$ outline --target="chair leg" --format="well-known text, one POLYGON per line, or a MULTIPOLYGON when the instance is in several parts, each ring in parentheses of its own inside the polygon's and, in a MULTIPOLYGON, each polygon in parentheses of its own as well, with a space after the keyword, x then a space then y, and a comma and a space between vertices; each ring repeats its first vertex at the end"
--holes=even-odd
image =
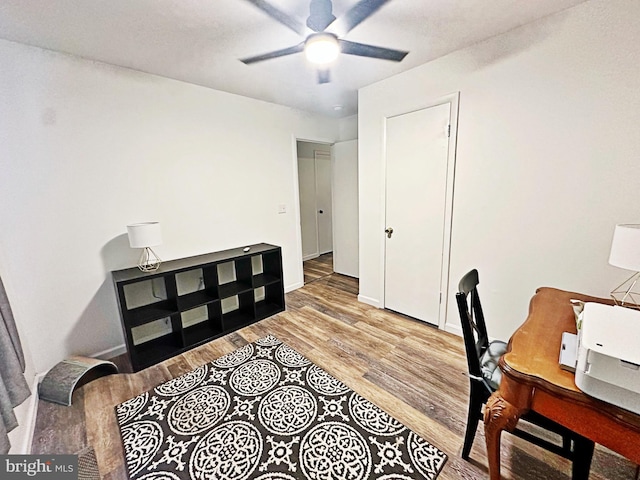
POLYGON ((577 435, 574 438, 574 445, 572 469, 572 480, 588 480, 590 468, 594 450, 594 442, 582 436, 577 435))
POLYGON ((471 396, 469 403, 469 408, 468 412, 467 423, 461 458, 468 460, 479 422, 482 413, 481 411, 483 402, 471 396))

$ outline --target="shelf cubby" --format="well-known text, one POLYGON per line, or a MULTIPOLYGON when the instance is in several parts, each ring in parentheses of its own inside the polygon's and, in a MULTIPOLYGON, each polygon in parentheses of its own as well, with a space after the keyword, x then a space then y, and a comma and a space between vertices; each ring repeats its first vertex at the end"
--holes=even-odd
POLYGON ((173 332, 135 346, 134 352, 130 354, 132 365, 152 365, 175 355, 177 350, 181 349, 182 343, 180 336, 177 332, 173 332))
POLYGON ((233 281, 219 286, 220 298, 227 298, 232 297, 251 290, 253 288, 251 282, 243 281, 233 281))
POLYGON ((253 276, 253 287, 255 288, 263 286, 281 281, 281 278, 275 275, 263 273, 253 276))
POLYGON ((222 302, 222 310, 223 328, 227 331, 234 331, 256 320, 255 313, 255 306, 253 290, 250 289, 230 298, 227 304, 233 306, 230 309, 222 302))
POLYGON ((128 323, 133 327, 136 327, 169 316, 178 312, 175 302, 166 300, 154 304, 136 308, 132 310, 127 311, 126 315, 128 323))
POLYGON ((283 310, 284 310, 284 294, 281 282, 272 282, 261 288, 265 291, 262 293, 258 293, 260 289, 256 289, 254 296, 255 298, 256 318, 263 319, 283 310))
POLYGON ((141 272, 137 267, 112 272, 113 279, 128 352, 134 372, 140 370, 225 334, 236 330, 284 310, 284 294, 282 272, 281 248, 263 243, 234 249, 164 262, 156 272, 141 272))
POLYGON ((208 304, 214 302, 219 301, 217 293, 206 290, 202 290, 184 295, 179 297, 177 302, 179 307, 179 311, 184 311, 208 304))
POLYGON ((211 322, 204 322, 190 326, 183 330, 184 341, 187 345, 196 346, 206 342, 215 337, 219 336, 224 333, 221 327, 217 327, 211 322))

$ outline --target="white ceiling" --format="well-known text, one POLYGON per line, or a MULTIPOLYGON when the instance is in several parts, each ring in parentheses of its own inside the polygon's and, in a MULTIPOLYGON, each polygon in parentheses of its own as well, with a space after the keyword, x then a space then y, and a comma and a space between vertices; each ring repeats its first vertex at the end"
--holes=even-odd
MULTIPOLYGON (((53 50, 292 107, 335 117, 343 117, 357 113, 357 92, 359 88, 422 64, 451 52, 580 3, 586 0, 392 0, 346 35, 344 39, 411 52, 399 63, 342 54, 331 68, 331 83, 320 85, 314 68, 307 64, 302 53, 249 65, 242 64, 239 59, 295 45, 303 41, 301 37, 245 0, 1 0, 0 5, 0 38, 53 50)), ((308 13, 309 0, 269 0, 273 5, 304 23, 308 13)), ((333 14, 338 17, 356 4, 358 0, 334 0, 333 14)))

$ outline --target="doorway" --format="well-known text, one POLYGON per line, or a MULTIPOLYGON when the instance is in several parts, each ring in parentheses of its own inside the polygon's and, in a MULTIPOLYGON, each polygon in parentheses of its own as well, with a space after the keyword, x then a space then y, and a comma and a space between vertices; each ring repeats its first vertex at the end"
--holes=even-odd
POLYGON ((332 178, 331 145, 311 142, 297 141, 298 173, 300 210, 300 221, 304 279, 305 283, 333 273, 333 229, 332 178))
POLYGON ((448 231, 450 227, 449 211, 453 161, 451 136, 452 112, 457 112, 457 103, 446 102, 386 119, 386 150, 385 155, 386 171, 384 304, 386 308, 405 314, 438 327, 441 316, 443 282, 448 282, 448 231))

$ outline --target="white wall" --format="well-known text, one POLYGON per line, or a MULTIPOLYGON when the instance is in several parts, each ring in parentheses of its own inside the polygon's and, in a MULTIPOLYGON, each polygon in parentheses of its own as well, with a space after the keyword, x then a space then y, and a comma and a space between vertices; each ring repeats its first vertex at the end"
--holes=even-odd
POLYGON ((459 330, 454 295, 458 279, 471 268, 480 269, 480 292, 492 337, 507 339, 527 315, 529 299, 538 286, 550 286, 604 296, 630 273, 606 264, 615 223, 640 221, 640 136, 637 131, 640 124, 640 31, 636 23, 640 15, 640 3, 635 0, 592 0, 360 90, 359 123, 360 240, 360 298, 379 302, 383 300, 382 237, 384 228, 383 117, 412 110, 452 92, 460 91, 458 143, 455 182, 447 329, 459 330))
POLYGON ((35 370, 42 373, 70 354, 95 354, 124 344, 109 271, 135 265, 138 252, 128 247, 125 225, 134 222, 156 220, 162 223, 164 244, 155 249, 164 261, 263 241, 283 246, 285 288, 289 289, 302 285, 295 171, 295 138, 338 138, 337 121, 262 102, 159 77, 97 63, 0 40, 0 151, 0 247, 4 281, 12 287, 11 299, 17 321, 32 352, 35 370), (279 204, 287 205, 287 214, 277 214, 279 204))
POLYGON ((342 118, 338 120, 338 126, 339 130, 338 135, 338 141, 342 141, 357 140, 358 136, 358 114, 342 118))

